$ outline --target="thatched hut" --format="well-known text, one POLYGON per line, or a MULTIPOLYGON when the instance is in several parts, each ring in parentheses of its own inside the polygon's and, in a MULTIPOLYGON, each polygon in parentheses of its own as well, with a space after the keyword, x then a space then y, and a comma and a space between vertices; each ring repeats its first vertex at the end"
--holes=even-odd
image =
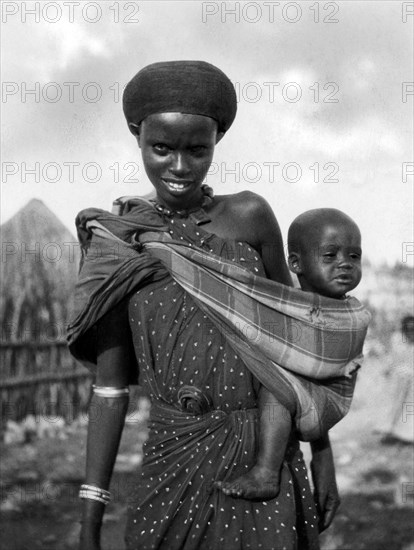
POLYGON ((19 420, 28 414, 43 415, 57 415, 70 419, 86 406, 90 383, 88 373, 73 360, 67 350, 65 340, 65 328, 71 313, 73 290, 77 275, 80 252, 76 239, 42 201, 33 199, 6 223, 1 226, 2 246, 1 276, 3 289, 0 301, 1 335, 1 363, 0 370, 1 406, 4 420, 10 419, 19 420))

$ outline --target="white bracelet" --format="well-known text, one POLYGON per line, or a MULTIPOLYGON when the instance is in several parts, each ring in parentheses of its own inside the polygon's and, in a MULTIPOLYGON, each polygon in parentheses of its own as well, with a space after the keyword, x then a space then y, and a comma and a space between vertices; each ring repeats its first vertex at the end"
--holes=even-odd
POLYGON ((109 491, 100 488, 92 485, 82 484, 79 493, 79 497, 83 499, 94 500, 102 503, 106 505, 111 501, 111 495, 109 491))
POLYGON ((97 495, 92 492, 85 490, 80 490, 79 492, 79 496, 81 499, 94 500, 99 502, 105 505, 106 506, 109 502, 109 500, 103 498, 97 495))
POLYGON ((108 491, 93 485, 83 484, 82 484, 80 489, 83 490, 88 490, 92 491, 96 493, 102 493, 102 495, 108 498, 112 497, 111 496, 111 493, 108 491))
POLYGON ((97 386, 93 385, 93 391, 97 396, 109 398, 117 398, 129 395, 129 388, 127 387, 120 388, 112 387, 97 386))

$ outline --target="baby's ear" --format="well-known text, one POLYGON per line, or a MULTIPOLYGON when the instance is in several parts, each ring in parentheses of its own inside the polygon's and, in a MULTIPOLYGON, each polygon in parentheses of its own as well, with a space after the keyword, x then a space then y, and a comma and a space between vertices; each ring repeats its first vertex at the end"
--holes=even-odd
POLYGON ((300 254, 296 252, 291 252, 288 257, 288 261, 289 269, 294 273, 297 275, 301 274, 302 272, 300 258, 300 254))

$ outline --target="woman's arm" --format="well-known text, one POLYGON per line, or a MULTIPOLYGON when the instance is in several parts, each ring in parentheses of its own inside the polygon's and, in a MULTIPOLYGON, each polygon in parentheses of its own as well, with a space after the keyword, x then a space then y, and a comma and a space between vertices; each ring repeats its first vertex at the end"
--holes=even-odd
POLYGON ((252 193, 248 193, 249 201, 248 199, 249 227, 252 235, 250 241, 260 254, 264 265, 267 277, 272 280, 292 287, 292 282, 289 270, 285 258, 285 254, 281 232, 279 225, 271 207, 263 197, 252 193))
MULTIPOLYGON (((89 408, 89 417, 85 484, 108 490, 128 407, 128 395, 112 398, 102 397, 94 393, 89 408)), ((96 386, 123 388, 128 386, 130 364, 134 363, 134 357, 128 320, 127 305, 124 301, 100 320, 97 327, 98 351, 96 386)), ((84 499, 82 507, 82 525, 80 543, 80 550, 100 550, 100 531, 105 505, 93 500, 84 499)))

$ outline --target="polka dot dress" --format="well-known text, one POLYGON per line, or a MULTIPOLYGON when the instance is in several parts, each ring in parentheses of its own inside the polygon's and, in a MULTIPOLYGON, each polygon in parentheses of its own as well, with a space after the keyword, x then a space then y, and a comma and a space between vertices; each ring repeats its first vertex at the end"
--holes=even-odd
MULTIPOLYGON (((214 481, 232 479, 249 470, 255 464, 258 436, 258 420, 257 399, 259 386, 241 359, 226 342, 225 335, 200 311, 187 293, 171 279, 165 279, 140 290, 131 297, 129 308, 130 322, 139 369, 140 382, 152 398, 148 437, 144 450, 144 459, 137 483, 130 498, 125 547, 129 550, 234 550, 318 550, 317 520, 304 462, 297 442, 291 439, 282 473, 281 490, 277 498, 266 502, 255 502, 228 497, 213 487, 214 481)), ((258 253, 248 244, 222 239, 205 231, 187 219, 175 218, 168 220, 171 237, 236 262, 264 277, 264 270, 258 253)))

